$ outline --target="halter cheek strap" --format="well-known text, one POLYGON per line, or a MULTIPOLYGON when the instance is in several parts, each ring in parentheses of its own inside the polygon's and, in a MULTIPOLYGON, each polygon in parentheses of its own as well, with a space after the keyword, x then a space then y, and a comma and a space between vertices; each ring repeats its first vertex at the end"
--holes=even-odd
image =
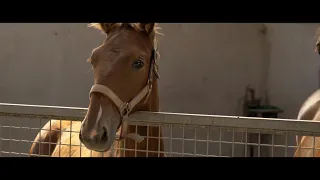
POLYGON ((106 86, 99 84, 94 84, 91 89, 89 95, 91 95, 91 93, 97 92, 102 94, 107 97, 114 103, 118 110, 121 118, 121 122, 120 123, 121 129, 120 133, 117 137, 117 140, 122 140, 126 138, 129 138, 134 140, 138 142, 138 143, 144 140, 145 139, 141 136, 135 133, 131 134, 127 134, 128 126, 128 118, 129 114, 136 105, 144 98, 145 98, 145 102, 147 101, 149 97, 152 90, 153 78, 153 72, 157 78, 159 78, 158 67, 158 61, 159 55, 157 51, 153 49, 152 54, 150 60, 149 72, 148 76, 148 80, 145 87, 132 99, 128 102, 123 102, 111 89, 106 86))

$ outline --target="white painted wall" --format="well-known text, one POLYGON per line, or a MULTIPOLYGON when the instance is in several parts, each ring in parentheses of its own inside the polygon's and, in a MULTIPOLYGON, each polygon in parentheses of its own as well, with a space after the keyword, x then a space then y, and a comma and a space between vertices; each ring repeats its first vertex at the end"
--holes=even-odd
POLYGON ((315 40, 316 30, 319 26, 318 24, 282 24, 278 23, 276 24, 266 24, 268 28, 268 34, 267 39, 270 44, 270 58, 269 77, 267 82, 269 91, 269 98, 272 103, 283 108, 284 112, 282 116, 285 118, 296 118, 302 104, 315 90, 319 88, 319 68, 320 58, 318 54, 314 52, 316 39, 315 40))
POLYGON ((88 102, 88 93, 92 80, 92 74, 90 66, 86 61, 94 47, 98 46, 103 39, 102 34, 86 27, 86 24, 27 24, 16 24, 0 24, 0 73, 0 84, 0 102, 35 104, 42 104, 68 106, 77 106, 86 107, 88 102))
POLYGON ((165 36, 159 38, 160 42, 161 62, 160 68, 161 72, 160 86, 161 108, 162 111, 216 114, 238 115, 241 114, 241 106, 240 101, 244 94, 246 85, 249 84, 258 89, 262 86, 262 75, 263 49, 264 37, 259 30, 263 28, 263 24, 160 24, 162 25, 165 36))

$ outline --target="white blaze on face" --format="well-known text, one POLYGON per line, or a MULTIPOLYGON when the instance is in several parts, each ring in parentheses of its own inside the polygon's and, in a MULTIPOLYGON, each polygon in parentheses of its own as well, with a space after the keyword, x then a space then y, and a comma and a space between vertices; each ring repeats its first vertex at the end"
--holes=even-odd
MULTIPOLYGON (((100 104, 99 109, 97 116, 96 123, 98 123, 101 118, 102 114, 102 109, 100 104)), ((97 134, 97 133, 96 129, 93 129, 90 134, 91 139, 92 138, 96 136, 97 134)))
POLYGON ((96 136, 97 135, 97 131, 95 129, 91 131, 93 132, 90 133, 90 138, 92 138, 96 136))
POLYGON ((102 125, 106 128, 108 137, 108 141, 106 143, 106 147, 110 148, 112 145, 116 137, 117 129, 120 123, 120 118, 118 114, 118 112, 113 109, 111 103, 110 105, 103 108, 104 117, 103 118, 105 119, 102 119, 102 125))
POLYGON ((102 115, 102 109, 100 104, 99 109, 96 122, 98 122, 100 119, 102 115))
POLYGON ((99 110, 96 117, 94 124, 91 130, 91 132, 89 132, 89 138, 93 139, 98 133, 101 133, 98 131, 103 130, 100 128, 105 128, 107 135, 107 141, 102 143, 105 143, 103 144, 99 144, 96 148, 97 145, 93 143, 89 143, 88 147, 101 151, 109 150, 112 146, 116 138, 116 134, 121 120, 118 112, 114 110, 114 109, 112 104, 102 106, 102 105, 99 106, 99 110))

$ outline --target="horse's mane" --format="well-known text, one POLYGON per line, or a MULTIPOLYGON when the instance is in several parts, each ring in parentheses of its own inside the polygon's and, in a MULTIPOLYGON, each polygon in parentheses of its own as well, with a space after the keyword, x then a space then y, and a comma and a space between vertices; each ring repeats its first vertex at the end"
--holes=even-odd
MULTIPOLYGON (((96 29, 103 30, 103 24, 112 24, 110 28, 125 27, 125 26, 130 27, 131 27, 137 31, 142 31, 146 29, 142 29, 141 25, 139 24, 141 23, 91 23, 87 26, 92 27, 96 29)), ((155 34, 157 34, 161 35, 163 34, 158 31, 161 29, 158 25, 156 22, 153 30, 155 34)))

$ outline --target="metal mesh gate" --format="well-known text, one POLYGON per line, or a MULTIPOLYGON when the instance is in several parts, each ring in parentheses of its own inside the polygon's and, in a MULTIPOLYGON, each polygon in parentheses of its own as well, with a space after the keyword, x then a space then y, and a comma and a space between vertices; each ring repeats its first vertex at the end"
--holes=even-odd
MULTIPOLYGON (((320 122, 275 119, 239 117, 169 113, 160 113, 138 112, 130 117, 130 124, 138 126, 158 126, 163 128, 163 137, 165 148, 164 153, 170 157, 292 157, 296 150, 295 135, 319 136, 320 130, 320 122)), ((77 108, 27 105, 11 104, 0 104, 0 155, 3 157, 29 156, 30 147, 37 134, 44 125, 51 119, 78 121, 82 120, 86 112, 86 108, 77 108)), ((135 149, 124 149, 128 151, 138 151, 135 149)), ((77 129, 71 131, 79 133, 77 129)), ((312 146, 307 148, 315 150, 312 146)), ((157 137, 144 137, 147 138, 159 138, 157 137)))

